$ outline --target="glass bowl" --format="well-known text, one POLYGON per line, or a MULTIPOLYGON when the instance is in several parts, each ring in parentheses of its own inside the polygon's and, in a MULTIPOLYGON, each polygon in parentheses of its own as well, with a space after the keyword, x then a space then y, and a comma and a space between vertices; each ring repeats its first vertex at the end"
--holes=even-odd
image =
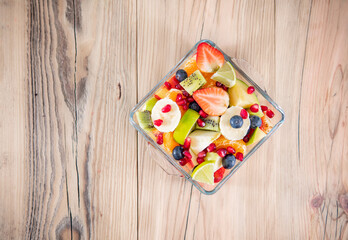
POLYGON ((177 63, 175 67, 171 69, 153 89, 141 99, 137 105, 131 110, 130 117, 130 122, 135 128, 148 142, 148 152, 164 171, 171 175, 177 175, 185 178, 195 186, 201 193, 209 195, 216 193, 230 178, 249 158, 284 122, 284 113, 280 106, 276 104, 262 87, 262 78, 257 73, 246 61, 232 58, 227 55, 213 42, 209 40, 201 40, 195 44, 193 48, 177 63), (253 144, 248 146, 246 154, 244 157, 243 161, 238 161, 235 165, 229 172, 225 173, 224 177, 220 182, 213 185, 203 184, 192 179, 190 174, 185 167, 181 167, 175 159, 156 143, 154 139, 139 126, 135 113, 142 108, 146 101, 153 96, 158 89, 171 77, 184 65, 186 61, 196 54, 197 47, 201 42, 205 42, 218 49, 224 56, 226 61, 230 62, 234 68, 238 79, 242 80, 248 84, 255 87, 255 92, 261 105, 267 105, 276 115, 270 120, 273 126, 266 136, 259 141, 253 144), (260 85, 256 84, 257 81, 260 85))

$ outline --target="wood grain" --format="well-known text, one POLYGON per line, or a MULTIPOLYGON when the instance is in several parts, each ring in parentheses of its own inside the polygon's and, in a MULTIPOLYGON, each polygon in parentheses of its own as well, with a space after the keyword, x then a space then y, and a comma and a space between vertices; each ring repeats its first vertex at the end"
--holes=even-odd
MULTIPOLYGON (((23 27, 23 42, 18 43, 24 53, 22 67, 29 69, 19 71, 13 66, 9 66, 4 84, 10 85, 10 73, 21 73, 14 80, 19 83, 12 86, 12 91, 6 92, 2 89, 5 97, 14 96, 18 99, 14 106, 17 114, 8 112, 20 121, 9 126, 21 125, 17 136, 24 140, 12 141, 21 153, 11 150, 17 160, 16 165, 4 165, 1 169, 1 179, 6 178, 9 170, 15 171, 18 164, 20 168, 15 172, 23 175, 15 182, 1 181, 7 183, 6 188, 18 185, 17 193, 12 196, 5 196, 5 188, 1 188, 1 202, 5 204, 9 210, 1 209, 1 235, 7 238, 47 239, 90 238, 133 239, 137 238, 137 212, 136 139, 136 135, 127 123, 129 111, 136 102, 136 92, 130 89, 136 82, 136 48, 135 1, 100 2, 60 1, 32 1, 19 7, 24 8, 23 21, 18 24, 17 28, 23 27), (19 207, 18 212, 9 221, 5 218, 10 214, 12 198, 17 200, 19 207), (107 222, 108 228, 103 227, 107 222)), ((8 41, 21 35, 6 38, 3 46, 12 46, 8 41)), ((12 54, 3 48, 3 56, 12 54)), ((12 19, 5 19, 2 23, 10 23, 12 19)), ((3 115, 2 120, 11 119, 3 115)), ((1 64, 7 64, 4 59, 1 64)), ((13 10, 19 11, 12 5, 13 10)), ((6 122, 1 123, 5 127, 6 122)))
POLYGON ((208 0, 146 1, 133 0, 99 1, 64 0, 44 1, 36 0, 18 1, 0 0, 0 239, 342 239, 348 239, 348 36, 348 2, 344 0, 330 1, 305 0, 285 1, 281 0, 249 1, 208 0), (165 173, 151 158, 146 142, 128 123, 129 110, 153 87, 198 40, 209 38, 231 56, 248 61, 263 78, 262 85, 273 99, 284 109, 286 116, 285 124, 262 146, 219 192, 212 196, 202 195, 185 180, 165 173))
MULTIPOLYGON (((203 16, 204 2, 196 1, 183 1, 177 2, 156 0, 158 1, 138 1, 137 37, 138 57, 138 95, 140 99, 160 81, 165 75, 200 38, 203 16), (179 5, 182 11, 174 11, 179 5), (192 11, 197 11, 197 14, 192 15, 192 11)), ((192 185, 183 179, 173 176, 167 175, 155 162, 150 155, 143 155, 148 151, 146 143, 141 135, 139 136, 138 165, 138 231, 139 239, 183 239, 185 235, 186 222, 192 189, 192 185)))

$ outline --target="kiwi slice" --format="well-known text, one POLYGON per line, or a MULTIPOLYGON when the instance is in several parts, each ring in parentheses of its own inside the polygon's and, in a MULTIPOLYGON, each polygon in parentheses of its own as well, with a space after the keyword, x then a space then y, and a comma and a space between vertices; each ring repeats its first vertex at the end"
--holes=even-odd
POLYGON ((180 84, 190 95, 194 94, 192 93, 197 90, 203 86, 206 82, 206 80, 199 70, 194 71, 189 77, 184 80, 185 81, 180 82, 180 84))
POLYGON ((229 95, 230 99, 230 106, 238 106, 244 108, 248 108, 252 105, 256 103, 259 104, 259 102, 257 97, 255 93, 249 94, 247 93, 248 85, 242 81, 238 79, 237 78, 235 85, 228 90, 229 95))
POLYGON ((151 115, 150 111, 146 110, 138 112, 136 112, 136 116, 139 124, 142 129, 146 131, 149 131, 153 129, 154 127, 153 123, 152 122, 151 115))
POLYGON ((154 97, 150 98, 150 99, 146 101, 145 106, 145 110, 149 111, 151 112, 154 106, 158 100, 154 97))
POLYGON ((196 122, 200 115, 195 111, 191 109, 188 109, 184 114, 175 130, 174 129, 173 137, 176 142, 183 145, 186 138, 194 128, 196 122))
POLYGON ((203 127, 198 126, 197 122, 196 124, 196 129, 206 130, 220 132, 219 124, 220 120, 220 117, 218 116, 209 116, 206 118, 201 119, 205 122, 205 126, 203 127))

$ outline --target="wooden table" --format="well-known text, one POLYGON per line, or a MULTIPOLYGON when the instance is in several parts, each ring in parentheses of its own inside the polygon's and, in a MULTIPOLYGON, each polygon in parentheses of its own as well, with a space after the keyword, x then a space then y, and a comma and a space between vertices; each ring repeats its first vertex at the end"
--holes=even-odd
POLYGON ((348 239, 348 13, 348 0, 319 1, 315 0, 219 1, 105 0, 40 1, 0 0, 0 239, 165 239, 348 239), (263 76, 268 93, 284 109, 286 116, 285 123, 234 176, 218 193, 212 196, 202 195, 185 180, 167 175, 148 156, 144 139, 138 135, 128 120, 130 110, 199 39, 211 39, 230 55, 247 61, 263 76))

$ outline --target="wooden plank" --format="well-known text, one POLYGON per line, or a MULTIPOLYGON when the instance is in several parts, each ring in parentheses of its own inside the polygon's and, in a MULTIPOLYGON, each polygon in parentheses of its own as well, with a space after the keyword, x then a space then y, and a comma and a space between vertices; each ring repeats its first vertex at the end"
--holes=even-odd
POLYGON ((300 163, 304 189, 302 193, 303 201, 301 205, 306 227, 310 238, 331 239, 348 239, 347 221, 348 197, 348 166, 347 162, 348 156, 348 129, 347 125, 348 117, 348 24, 348 5, 347 1, 341 1, 321 2, 313 1, 308 35, 300 101, 299 136, 300 163))
POLYGON ((1 33, 2 45, 1 56, 11 56, 2 58, 0 68, 6 78, 14 78, 13 83, 2 81, 3 87, 1 91, 8 104, 8 108, 1 117, 2 126, 6 126, 5 136, 11 136, 9 125, 16 129, 11 141, 12 147, 2 150, 6 159, 14 164, 4 163, 1 169, 1 180, 8 178, 10 173, 15 177, 10 181, 3 181, 5 187, 1 189, 0 202, 8 208, 1 211, 1 230, 0 235, 6 238, 50 239, 91 238, 114 239, 135 239, 137 235, 137 188, 136 133, 128 124, 129 111, 136 102, 136 92, 132 86, 136 86, 136 48, 135 1, 102 2, 96 1, 81 2, 77 1, 32 1, 27 4, 5 4, 1 33), (9 195, 4 193, 17 184, 18 188, 9 195), (16 205, 9 203, 16 200, 16 205), (15 101, 10 100, 14 94, 15 101))
MULTIPOLYGON (((205 3, 200 1, 165 1, 156 0, 152 1, 137 1, 137 10, 138 66, 138 92, 139 100, 159 82, 162 78, 184 55, 200 38, 205 3)), ((142 136, 139 136, 138 175, 139 179, 138 198, 138 235, 139 239, 183 239, 185 234, 187 214, 189 206, 192 185, 183 179, 176 177, 167 175, 151 158, 147 151, 146 144, 142 136)))
POLYGON ((27 158, 25 149, 28 143, 23 134, 28 126, 27 95, 26 97, 27 85, 27 53, 28 45, 26 27, 26 5, 19 1, 0 1, 0 239, 21 239, 23 235, 26 223, 26 219, 23 217, 27 211, 28 195, 23 193, 28 193, 26 184, 28 177, 26 174, 27 168, 26 160, 27 158))
MULTIPOLYGON (((285 107, 286 114, 293 104, 282 104, 284 89, 288 86, 297 82, 290 81, 283 85, 284 78, 278 78, 285 73, 281 72, 279 76, 277 65, 282 65, 282 61, 275 59, 286 54, 289 58, 285 60, 297 65, 298 69, 290 73, 289 78, 298 77, 298 84, 300 80, 305 39, 302 35, 306 30, 306 23, 303 28, 299 27, 309 19, 303 16, 308 15, 309 4, 300 5, 296 3, 287 5, 284 1, 281 6, 282 14, 281 19, 276 13, 278 9, 273 1, 259 2, 252 1, 236 2, 208 2, 206 12, 207 20, 215 19, 211 22, 204 24, 203 37, 212 39, 231 56, 247 60, 263 78, 263 82, 258 82, 281 106, 285 107), (289 34, 282 37, 287 40, 282 46, 281 50, 288 49, 285 43, 297 47, 298 54, 290 54, 290 50, 280 55, 276 51, 278 36, 278 29, 282 30, 282 35, 291 29, 284 30, 284 26, 290 23, 294 24, 293 35, 287 39, 289 34)), ((277 207, 277 198, 283 191, 277 192, 277 177, 279 166, 279 159, 280 153, 278 149, 282 146, 281 140, 289 128, 297 127, 296 118, 294 122, 290 121, 265 143, 229 181, 219 192, 212 196, 200 195, 197 191, 193 193, 194 200, 189 214, 193 216, 191 223, 189 223, 187 239, 287 239, 278 237, 277 221, 279 213, 277 207)), ((297 138, 295 134, 294 137, 286 140, 293 141, 296 150, 297 138)), ((295 151, 289 154, 289 158, 297 156, 295 151)), ((299 91, 290 93, 299 96, 299 91)), ((295 112, 299 109, 295 106, 295 112)))
POLYGON ((298 187, 302 185, 303 177, 298 159, 299 154, 298 149, 298 120, 299 104, 301 88, 300 88, 303 75, 307 37, 311 12, 311 1, 293 1, 285 4, 283 1, 276 1, 276 81, 280 83, 275 86, 275 99, 283 108, 286 115, 285 123, 280 130, 274 137, 278 137, 276 141, 280 143, 274 149, 276 156, 281 157, 276 167, 277 171, 276 176, 276 195, 275 214, 277 221, 275 221, 275 239, 308 239, 305 220, 302 214, 303 212, 302 206, 306 203, 301 196, 302 192, 298 187))

